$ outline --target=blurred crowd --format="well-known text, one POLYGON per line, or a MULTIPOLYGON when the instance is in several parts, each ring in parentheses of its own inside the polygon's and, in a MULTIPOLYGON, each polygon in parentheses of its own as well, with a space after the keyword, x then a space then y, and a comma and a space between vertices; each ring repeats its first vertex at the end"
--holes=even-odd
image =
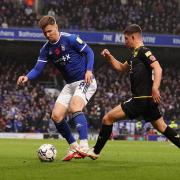
POLYGON ((17 72, 21 73, 28 69, 28 66, 21 65, 19 66, 18 64, 9 62, 7 64, 4 62, 0 62, 0 73, 1 71, 0 80, 0 131, 13 132, 37 132, 39 131, 46 132, 49 125, 49 122, 51 110, 54 103, 53 97, 45 95, 44 87, 38 83, 33 84, 33 82, 24 87, 17 87, 16 84, 17 79, 20 74, 17 74, 17 72))
POLYGON ((66 29, 81 30, 85 30, 112 31, 123 31, 128 24, 135 23, 139 24, 142 28, 144 32, 155 33, 171 33, 180 34, 180 15, 178 7, 178 0, 155 0, 102 0, 63 0, 59 1, 55 0, 39 0, 39 8, 35 8, 35 4, 28 4, 26 0, 17 0, 17 2, 12 0, 0 0, 0 23, 2 27, 10 27, 14 26, 23 27, 36 27, 38 19, 43 15, 51 15, 56 17, 57 21, 61 28, 66 29))
MULTIPOLYGON (((32 66, 27 64, 19 64, 16 62, 10 61, 6 62, 1 60, 0 63, 0 129, 1 132, 50 132, 53 128, 53 124, 50 118, 52 109, 58 94, 47 93, 45 89, 50 83, 57 87, 58 82, 61 81, 59 88, 59 91, 62 87, 63 82, 60 75, 51 67, 43 71, 43 75, 35 81, 32 81, 23 87, 17 87, 16 84, 17 79, 21 72, 27 73, 32 66), (45 79, 47 83, 44 83, 45 79)), ((105 63, 103 65, 95 67, 95 73, 98 85, 98 89, 92 100, 88 105, 84 112, 88 120, 89 129, 93 131, 99 129, 101 124, 101 120, 104 114, 112 108, 119 104, 122 101, 131 97, 128 75, 118 74, 105 63)), ((178 69, 164 67, 161 89, 162 100, 160 108, 165 118, 168 123, 173 120, 180 124, 180 114, 179 110, 180 106, 180 70, 178 69)), ((71 115, 69 115, 68 120, 73 129, 74 124, 71 119, 71 115)))
POLYGON ((37 14, 34 10, 33 6, 31 6, 25 2, 24 3, 19 1, 11 0, 1 0, 0 3, 0 21, 1 27, 5 28, 12 27, 32 27, 37 26, 37 14))

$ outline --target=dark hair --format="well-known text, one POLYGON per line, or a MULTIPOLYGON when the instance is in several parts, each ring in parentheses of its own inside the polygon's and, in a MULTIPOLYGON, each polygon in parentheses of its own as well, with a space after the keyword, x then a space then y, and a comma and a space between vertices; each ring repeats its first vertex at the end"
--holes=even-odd
POLYGON ((48 16, 44 16, 39 20, 38 24, 41 29, 44 29, 46 26, 51 25, 57 24, 56 23, 56 21, 54 17, 52 16, 46 15, 48 16))
POLYGON ((124 31, 124 34, 126 34, 130 35, 134 33, 140 33, 141 35, 142 31, 142 30, 140 26, 136 24, 132 24, 128 26, 127 26, 124 31))

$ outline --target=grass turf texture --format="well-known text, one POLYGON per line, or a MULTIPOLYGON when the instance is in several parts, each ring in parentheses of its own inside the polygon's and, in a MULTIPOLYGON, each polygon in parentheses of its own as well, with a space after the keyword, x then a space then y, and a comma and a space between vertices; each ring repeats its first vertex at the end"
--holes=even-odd
MULTIPOLYGON (((77 160, 74 159, 69 162, 62 162, 61 158, 65 155, 67 146, 66 141, 54 140, 28 140, 6 139, 0 139, 0 180, 57 180, 102 180, 133 180, 167 180, 171 179, 176 180, 180 180, 180 150, 168 142, 159 142, 113 141, 109 141, 98 160, 94 161, 88 158, 77 160), (50 163, 40 162, 36 153, 38 147, 45 143, 50 143, 56 146, 58 152, 56 160, 50 163)), ((96 142, 90 142, 92 146, 96 142)))

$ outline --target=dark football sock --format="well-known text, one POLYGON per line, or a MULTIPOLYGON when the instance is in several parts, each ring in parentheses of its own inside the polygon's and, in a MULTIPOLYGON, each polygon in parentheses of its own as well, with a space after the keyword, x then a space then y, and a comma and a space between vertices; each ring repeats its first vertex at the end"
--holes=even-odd
POLYGON ((111 136, 112 130, 113 125, 108 125, 102 124, 102 125, 97 141, 94 147, 94 153, 99 154, 109 138, 111 136))
POLYGON ((56 125, 57 130, 62 136, 63 137, 66 139, 69 144, 71 144, 75 142, 76 141, 72 134, 69 126, 65 119, 61 121, 62 122, 56 123, 54 121, 55 127, 56 125))
POLYGON ((179 134, 176 133, 175 130, 174 130, 168 126, 167 127, 164 133, 163 134, 174 144, 178 147, 180 148, 180 138, 179 134))

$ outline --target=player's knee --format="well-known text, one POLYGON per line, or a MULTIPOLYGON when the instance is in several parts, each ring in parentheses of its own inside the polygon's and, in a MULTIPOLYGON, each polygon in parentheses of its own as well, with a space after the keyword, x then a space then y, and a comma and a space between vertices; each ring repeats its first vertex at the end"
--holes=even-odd
POLYGON ((162 133, 164 133, 167 127, 167 125, 165 124, 161 124, 163 125, 159 125, 157 128, 158 131, 162 133))
POLYGON ((108 114, 107 114, 103 117, 102 122, 102 124, 109 125, 113 124, 112 123, 111 116, 108 114))
POLYGON ((153 125, 159 132, 164 133, 164 132, 167 127, 167 125, 164 121, 162 117, 161 118, 157 120, 154 122, 152 122, 153 125))
POLYGON ((63 117, 55 113, 52 113, 51 118, 54 122, 58 122, 64 119, 63 118, 63 117))
POLYGON ((72 103, 69 108, 71 113, 74 113, 78 111, 82 111, 83 110, 83 106, 78 104, 72 103))

